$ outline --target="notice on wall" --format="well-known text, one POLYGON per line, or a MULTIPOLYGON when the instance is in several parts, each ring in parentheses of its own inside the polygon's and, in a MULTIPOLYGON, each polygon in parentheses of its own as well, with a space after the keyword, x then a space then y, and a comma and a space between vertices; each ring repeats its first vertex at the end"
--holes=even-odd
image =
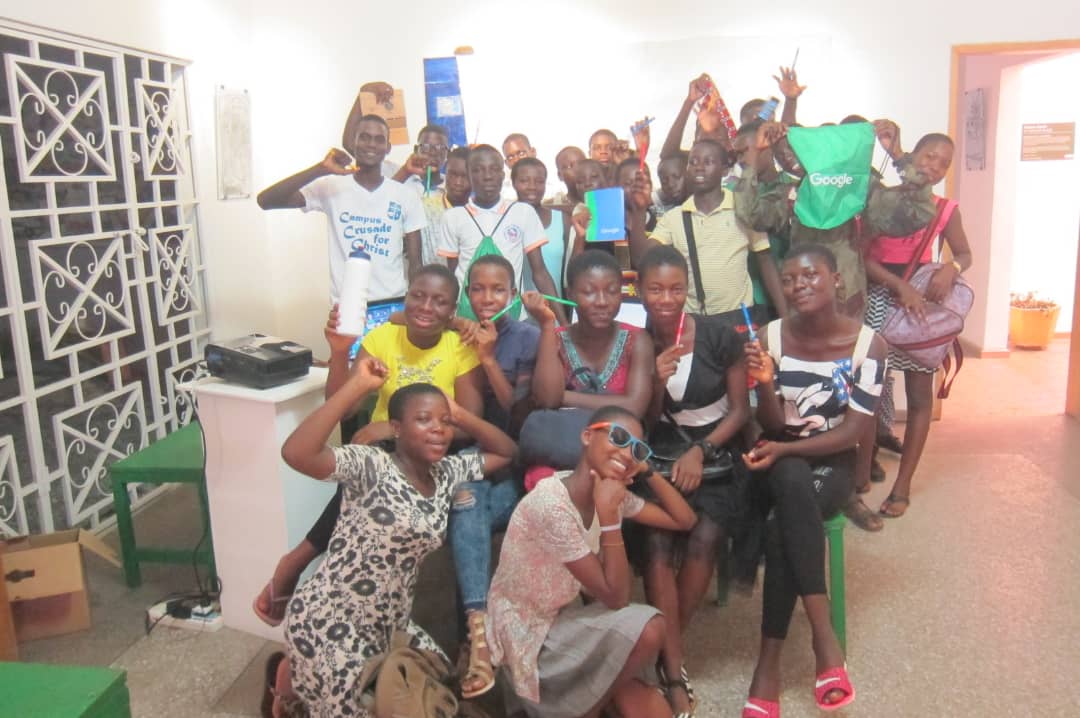
POLYGON ((1075 136, 1075 122, 1055 123, 1022 124, 1022 135, 1021 161, 1070 160, 1074 158, 1075 136))
POLYGON ((218 198, 224 200, 250 197, 252 190, 251 98, 246 90, 225 88, 219 85, 215 95, 215 125, 217 146, 218 198))

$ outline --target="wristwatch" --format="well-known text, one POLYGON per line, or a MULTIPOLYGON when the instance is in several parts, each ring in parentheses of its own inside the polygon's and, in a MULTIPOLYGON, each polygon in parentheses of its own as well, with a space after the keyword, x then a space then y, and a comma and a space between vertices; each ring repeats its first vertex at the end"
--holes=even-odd
POLYGON ((963 272, 963 268, 961 264, 957 260, 953 259, 951 262, 952 265, 956 270, 959 275, 963 272))
POLYGON ((692 446, 696 446, 701 449, 703 456, 703 461, 708 461, 713 458, 713 457, 717 448, 710 442, 704 439, 693 442, 692 446))

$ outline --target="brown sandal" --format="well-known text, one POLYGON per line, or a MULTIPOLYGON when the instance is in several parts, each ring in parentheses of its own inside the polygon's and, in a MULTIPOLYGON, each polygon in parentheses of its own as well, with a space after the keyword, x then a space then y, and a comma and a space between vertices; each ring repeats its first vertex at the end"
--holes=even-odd
POLYGON ((478 651, 482 648, 487 648, 486 635, 486 611, 471 611, 467 617, 470 643, 469 652, 469 664, 464 676, 461 681, 462 689, 462 698, 469 699, 480 696, 490 691, 495 685, 495 673, 490 661, 479 658, 478 651), (465 683, 478 681, 483 681, 481 687, 470 690, 464 688, 465 683))
POLYGON ((874 532, 881 531, 884 526, 883 522, 858 496, 853 496, 846 506, 844 507, 843 512, 850 521, 859 528, 868 532, 874 532))
POLYGON ((910 506, 910 501, 908 497, 900 496, 890 493, 879 509, 879 513, 884 517, 889 518, 898 518, 902 517, 910 506), (891 510, 894 504, 899 504, 903 505, 903 510, 896 512, 891 510))

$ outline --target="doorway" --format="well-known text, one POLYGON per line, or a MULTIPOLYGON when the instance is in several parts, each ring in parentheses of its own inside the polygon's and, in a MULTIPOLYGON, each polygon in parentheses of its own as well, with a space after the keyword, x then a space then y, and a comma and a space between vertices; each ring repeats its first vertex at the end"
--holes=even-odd
MULTIPOLYGON (((1080 39, 1032 43, 1005 43, 953 46, 949 130, 956 143, 956 158, 946 182, 947 195, 956 198, 964 208, 964 222, 976 262, 966 275, 983 299, 970 313, 962 341, 971 353, 982 358, 1004 358, 1015 352, 1008 343, 1009 293, 1035 290, 1061 304, 1062 320, 1058 327, 1057 352, 1068 351, 1068 362, 1047 360, 1047 370, 1060 372, 1054 394, 1055 408, 1080 419, 1080 318, 1076 309, 1080 285, 1080 264, 1077 260, 1080 207, 1075 196, 1076 177, 1080 177, 1080 162, 1074 156, 1051 160, 1028 154, 1022 156, 1022 126, 1040 123, 1061 123, 1072 134, 1080 123, 1080 105, 1062 91, 1046 93, 1046 80, 1067 67, 1080 67, 1080 39), (1052 192, 1060 184, 1064 198, 1036 197, 1036 192, 1052 192), (1054 212, 1037 211, 1052 206, 1054 212)), ((1030 364, 1031 356, 1019 360, 1030 364)))

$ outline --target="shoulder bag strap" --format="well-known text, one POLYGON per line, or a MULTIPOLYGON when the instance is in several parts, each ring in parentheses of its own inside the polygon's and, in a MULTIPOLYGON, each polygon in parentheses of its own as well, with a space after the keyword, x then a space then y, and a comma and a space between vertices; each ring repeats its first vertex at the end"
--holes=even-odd
POLYGON ((778 319, 769 323, 766 327, 766 333, 768 345, 768 353, 775 362, 779 366, 781 355, 782 333, 782 319, 778 319))
POLYGON ((688 250, 690 263, 693 275, 699 305, 699 309, 702 314, 706 314, 705 303, 705 296, 696 246, 693 230, 691 212, 683 210, 682 213, 684 228, 688 250))
POLYGON ((947 204, 947 200, 941 198, 936 199, 937 210, 933 219, 925 228, 922 239, 916 251, 907 266, 902 277, 905 282, 909 280, 917 267, 927 247, 933 240, 936 233, 935 231, 940 220, 942 214, 947 204))
POLYGON ((852 369, 853 373, 861 367, 867 357, 875 332, 864 324, 860 329, 856 344, 854 348, 852 360, 852 369))
POLYGON ((494 235, 505 218, 514 205, 516 205, 519 201, 513 201, 502 213, 498 221, 490 233, 486 233, 479 224, 472 212, 466 210, 468 215, 480 233, 481 237, 494 237, 494 235))

